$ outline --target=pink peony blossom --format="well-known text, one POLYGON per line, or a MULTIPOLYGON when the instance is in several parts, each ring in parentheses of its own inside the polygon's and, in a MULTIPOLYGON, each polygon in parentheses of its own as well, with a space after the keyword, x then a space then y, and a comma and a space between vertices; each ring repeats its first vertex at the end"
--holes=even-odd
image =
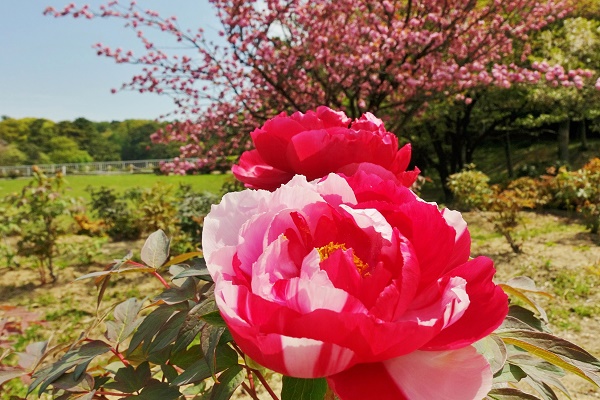
POLYGON ((410 144, 398 149, 398 138, 393 134, 386 131, 381 120, 367 112, 353 122, 342 112, 337 112, 325 106, 319 106, 316 111, 309 111, 305 114, 297 112, 288 117, 284 112, 267 121, 264 126, 253 131, 251 135, 256 149, 243 153, 238 164, 233 166, 233 174, 249 188, 273 190, 290 180, 296 174, 305 175, 309 181, 322 177, 331 172, 342 172, 349 173, 358 168, 361 163, 373 164, 391 172, 401 185, 409 186, 413 184, 420 170, 406 171, 410 160, 411 150, 410 144))
POLYGON ((439 209, 436 205, 422 201, 407 188, 361 169, 350 177, 333 174, 309 183, 304 176, 298 176, 274 191, 250 190, 227 194, 204 220, 203 249, 209 271, 215 282, 215 300, 237 344, 251 358, 268 368, 289 376, 305 378, 326 377, 330 386, 342 400, 367 399, 482 399, 491 388, 492 375, 489 363, 470 345, 492 332, 503 320, 508 311, 507 296, 491 281, 495 271, 492 261, 485 257, 470 258, 470 234, 459 212, 439 209))

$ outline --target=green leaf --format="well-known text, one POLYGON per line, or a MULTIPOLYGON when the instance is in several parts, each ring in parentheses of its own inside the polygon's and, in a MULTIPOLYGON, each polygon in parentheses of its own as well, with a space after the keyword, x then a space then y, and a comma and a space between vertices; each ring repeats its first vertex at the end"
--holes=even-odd
POLYGON ((517 389, 511 388, 496 388, 498 389, 493 389, 488 393, 487 398, 498 400, 540 400, 538 397, 528 394, 517 389))
POLYGON ((107 383, 104 388, 118 390, 124 393, 133 393, 138 391, 147 385, 151 378, 151 371, 148 362, 143 362, 136 368, 130 365, 119 369, 116 373, 114 378, 114 382, 107 383))
POLYGON ((11 369, 9 370, 0 370, 0 385, 1 385, 6 382, 15 378, 23 376, 27 374, 24 370, 11 369))
MULTIPOLYGON (((188 367, 185 370, 182 374, 172 381, 172 384, 180 386, 201 381, 212 376, 213 373, 211 369, 204 358, 198 360, 188 367)), ((217 347, 215 355, 216 364, 214 368, 214 372, 217 373, 226 369, 238 363, 238 354, 232 348, 227 345, 221 345, 217 347)))
POLYGON ((193 278, 187 278, 180 287, 174 286, 170 288, 163 291, 160 295, 155 298, 155 302, 161 300, 168 304, 175 304, 187 301, 188 300, 192 300, 195 298, 197 290, 197 281, 193 278))
POLYGON ((229 368, 219 375, 218 381, 212 389, 210 400, 228 400, 245 379, 245 372, 242 366, 238 365, 234 365, 229 368))
POLYGON ((529 343, 546 351, 588 364, 590 368, 600 372, 600 360, 599 360, 582 348, 564 339, 546 333, 540 332, 515 330, 513 331, 503 332, 497 333, 506 343, 508 339, 515 339, 529 343))
POLYGON ((169 383, 170 382, 171 382, 180 375, 178 373, 177 371, 173 366, 168 364, 161 365, 161 367, 163 374, 163 375, 169 383))
POLYGON ((535 317, 535 314, 530 310, 520 306, 516 305, 511 305, 509 308, 509 316, 518 320, 528 325, 532 328, 536 330, 545 332, 549 333, 549 331, 545 324, 539 319, 535 317))
POLYGON ((507 358, 507 351, 503 341, 497 336, 492 334, 473 344, 478 352, 483 355, 490 364, 493 375, 502 370, 507 358))
POLYGON ((196 277, 204 281, 212 282, 212 278, 206 266, 206 262, 203 258, 199 258, 193 261, 195 262, 188 268, 176 275, 173 279, 178 279, 186 277, 196 277))
POLYGON ((172 386, 165 382, 160 382, 156 380, 152 380, 147 386, 145 386, 139 395, 126 397, 127 399, 148 400, 176 400, 180 398, 181 394, 177 388, 172 386))
POLYGON ((202 318, 203 316, 216 310, 217 308, 215 301, 212 299, 208 299, 193 307, 189 312, 182 326, 172 351, 176 353, 185 349, 194 339, 204 327, 206 323, 202 318))
POLYGON ((151 343, 148 348, 148 352, 157 352, 165 348, 176 340, 182 325, 186 319, 188 311, 186 310, 182 310, 173 315, 160 329, 157 334, 155 338, 151 343))
POLYGON ((162 266, 168 258, 170 241, 166 234, 160 229, 153 233, 147 238, 141 251, 141 260, 147 265, 153 268, 158 268, 162 266))
POLYGON ((323 400, 327 390, 327 382, 325 378, 315 379, 305 379, 283 376, 281 396, 281 400, 323 400))
POLYGON ((124 302, 120 303, 115 309, 113 313, 115 320, 105 322, 107 329, 106 336, 109 341, 118 345, 131 335, 142 322, 144 318, 137 317, 142 307, 142 302, 134 298, 130 298, 124 302))
POLYGON ((40 385, 39 391, 40 395, 54 381, 64 374, 68 370, 81 364, 85 364, 100 355, 105 353, 110 350, 110 346, 102 341, 97 340, 87 343, 78 348, 69 351, 55 363, 33 375, 34 380, 28 388, 28 395, 40 385))
POLYGON ((172 265, 174 265, 185 262, 186 261, 193 258, 202 257, 203 253, 199 251, 195 251, 197 252, 192 252, 181 254, 175 257, 174 257, 165 264, 162 268, 166 268, 172 265))
POLYGON ((497 372, 494 376, 493 380, 494 384, 501 383, 517 383, 526 376, 525 372, 519 367, 510 363, 506 363, 503 367, 501 371, 497 372))
POLYGON ((134 334, 130 342, 127 352, 128 357, 142 342, 144 344, 143 352, 146 352, 152 340, 167 321, 175 312, 179 311, 186 306, 182 304, 176 305, 162 305, 158 307, 145 317, 134 334))
POLYGON ((226 327, 226 324, 219 311, 217 310, 206 314, 202 316, 202 319, 208 323, 209 325, 217 327, 226 327))
POLYGON ((216 381, 215 375, 216 358, 216 349, 219 343, 219 341, 226 329, 225 327, 218 327, 208 326, 202 331, 201 338, 201 345, 204 357, 208 365, 211 370, 213 377, 216 381))
POLYGON ((536 303, 536 302, 526 295, 526 291, 520 290, 519 288, 511 286, 507 284, 498 284, 507 294, 512 295, 523 301, 537 311, 540 315, 540 317, 544 323, 548 323, 547 315, 544 309, 536 303))
POLYGON ((529 385, 540 394, 543 400, 559 400, 556 394, 548 384, 542 380, 538 380, 529 375, 522 380, 529 385))
MULTIPOLYGON (((580 377, 597 386, 600 386, 600 378, 592 372, 583 370, 569 361, 564 360, 563 358, 545 348, 548 344, 546 340, 537 341, 530 338, 524 337, 517 338, 513 337, 503 336, 502 338, 505 343, 511 344, 519 347, 538 357, 575 374, 580 377), (541 345, 545 347, 540 347, 541 345)), ((558 349, 562 352, 569 349, 559 347, 554 348, 558 349)), ((535 332, 526 332, 530 334, 535 332)), ((570 353, 568 350, 566 353, 570 353)))

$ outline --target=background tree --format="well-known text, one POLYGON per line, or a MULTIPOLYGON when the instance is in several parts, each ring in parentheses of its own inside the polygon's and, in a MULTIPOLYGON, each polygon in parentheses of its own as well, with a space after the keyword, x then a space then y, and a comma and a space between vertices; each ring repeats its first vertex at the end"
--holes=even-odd
POLYGON ((175 17, 163 18, 155 11, 139 9, 133 1, 127 8, 114 1, 93 10, 86 6, 78 8, 72 4, 61 10, 47 8, 46 13, 56 16, 119 18, 140 37, 146 52, 138 55, 98 43, 95 47, 99 55, 110 57, 119 63, 140 64, 143 70, 120 88, 171 96, 177 108, 174 112, 182 120, 155 135, 156 140, 184 142, 182 157, 201 157, 204 163, 216 163, 248 146, 248 133, 266 119, 281 111, 308 110, 322 104, 341 109, 352 117, 370 111, 387 120, 388 129, 398 133, 429 104, 453 98, 462 101, 471 90, 492 86, 506 88, 515 83, 536 83, 542 80, 566 82, 579 87, 592 72, 580 70, 565 71, 562 67, 528 63, 530 35, 551 23, 566 16, 570 6, 569 1, 555 0, 533 2, 526 0, 485 1, 465 0, 386 1, 350 0, 307 2, 300 0, 263 1, 231 0, 211 0, 221 24, 226 46, 208 42, 201 28, 194 31, 180 30, 175 17), (171 36, 179 46, 170 49, 157 46, 146 33, 145 29, 156 29, 171 36))

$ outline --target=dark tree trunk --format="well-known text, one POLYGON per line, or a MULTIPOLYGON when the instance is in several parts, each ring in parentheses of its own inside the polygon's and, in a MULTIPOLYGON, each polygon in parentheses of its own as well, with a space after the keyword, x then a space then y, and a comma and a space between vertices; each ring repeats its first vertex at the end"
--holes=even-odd
POLYGON ((584 119, 578 122, 578 127, 580 142, 581 143, 580 147, 582 151, 586 151, 589 150, 589 146, 587 138, 587 120, 584 119))
POLYGON ((433 141, 433 145, 438 159, 438 163, 433 163, 439 174, 446 202, 451 203, 453 199, 453 195, 447 185, 447 180, 450 174, 448 167, 447 158, 443 148, 443 144, 441 140, 438 139, 433 141))
POLYGON ((569 164, 569 129, 570 123, 568 119, 559 124, 558 131, 558 155, 559 161, 569 164))
POLYGON ((506 160, 506 164, 508 175, 508 177, 512 179, 514 176, 512 157, 511 144, 510 139, 510 135, 509 131, 506 131, 505 136, 504 147, 506 160))

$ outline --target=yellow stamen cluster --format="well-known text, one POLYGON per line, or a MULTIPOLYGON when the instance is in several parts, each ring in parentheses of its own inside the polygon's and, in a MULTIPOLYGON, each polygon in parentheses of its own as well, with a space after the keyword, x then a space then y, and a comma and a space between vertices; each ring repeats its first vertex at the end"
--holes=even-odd
MULTIPOLYGON (((332 253, 338 250, 348 251, 348 250, 344 244, 340 243, 335 243, 331 242, 324 246, 317 248, 319 254, 322 261, 326 260, 332 253)), ((363 276, 369 275, 368 271, 369 265, 361 260, 353 251, 353 261, 359 273, 363 276)))

